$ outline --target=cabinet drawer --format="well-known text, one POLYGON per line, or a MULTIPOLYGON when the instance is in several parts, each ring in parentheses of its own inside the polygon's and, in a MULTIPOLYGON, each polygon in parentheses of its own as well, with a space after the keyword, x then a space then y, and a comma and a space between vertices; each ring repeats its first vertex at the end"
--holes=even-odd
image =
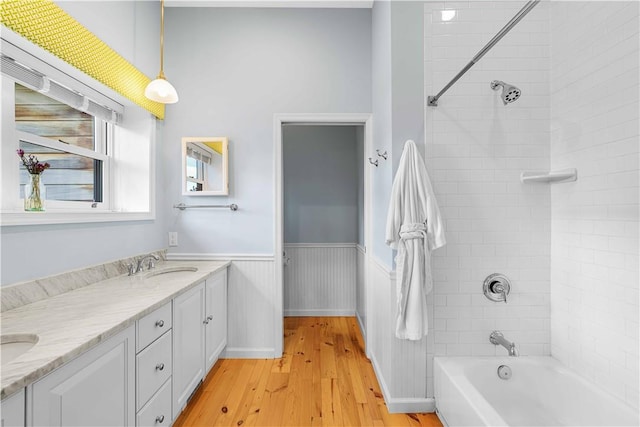
POLYGON ((171 375, 172 371, 172 331, 169 331, 136 356, 137 393, 137 403, 136 408, 139 410, 171 375))
POLYGON ((142 409, 137 413, 137 426, 152 426, 156 427, 163 426, 170 426, 172 421, 171 418, 171 379, 169 379, 142 409))
POLYGON ((171 301, 163 306, 157 309, 153 312, 138 320, 136 332, 137 334, 137 343, 136 350, 139 352, 172 327, 172 320, 171 301))

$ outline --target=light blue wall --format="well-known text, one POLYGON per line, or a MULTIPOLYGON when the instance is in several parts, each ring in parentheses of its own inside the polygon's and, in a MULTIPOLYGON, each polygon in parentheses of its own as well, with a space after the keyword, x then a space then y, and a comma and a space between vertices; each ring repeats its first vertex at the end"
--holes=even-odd
MULTIPOLYGON (((166 246, 166 231, 179 231, 180 246, 171 251, 190 253, 273 253, 273 113, 317 113, 374 112, 372 157, 376 148, 388 151, 392 157, 373 171, 372 254, 384 264, 392 266, 392 252, 384 243, 384 230, 391 184, 404 141, 412 137, 419 145, 423 142, 421 97, 422 53, 418 52, 422 28, 422 3, 376 1, 373 9, 276 9, 170 8, 166 9, 165 48, 165 72, 180 94, 180 103, 167 106, 167 119, 158 125, 156 220, 141 223, 53 226, 4 227, 2 231, 2 283, 7 284, 161 248, 166 246), (182 197, 180 189, 180 140, 181 136, 228 136, 230 140, 230 178, 231 192, 229 197, 182 197), (180 212, 170 207, 180 201, 191 203, 239 203, 239 212, 205 210, 180 212), (39 262, 26 260, 26 236, 38 237, 40 243, 29 251, 39 262), (87 251, 85 241, 101 242, 87 251)), ((65 9, 151 77, 157 73, 158 9, 153 2, 63 2, 65 9), (112 31, 113 22, 118 22, 117 31, 112 31), (122 16, 121 20, 104 17, 122 16)))
POLYGON ((358 169, 356 126, 290 126, 283 126, 283 149, 284 243, 355 243, 358 238, 359 221, 358 212, 358 169))
MULTIPOLYGON (((46 276, 160 249, 166 246, 166 235, 162 208, 168 203, 164 198, 163 191, 158 191, 156 201, 158 218, 154 221, 84 224, 1 227, 1 284, 5 285, 46 276)), ((156 36, 159 32, 159 8, 155 2, 78 2, 64 1, 60 6, 91 30, 138 68, 150 75, 158 72, 158 41, 156 36), (109 26, 108 32, 105 23, 109 26)), ((159 163, 162 146, 162 125, 158 124, 156 145, 157 187, 161 189, 163 172, 159 163)))
POLYGON ((425 154, 424 115, 425 104, 424 91, 424 5, 422 1, 392 1, 391 7, 392 97, 392 168, 395 175, 406 140, 411 139, 415 141, 424 159, 425 154))
POLYGON ((386 161, 380 160, 380 166, 374 170, 373 185, 373 255, 382 263, 392 269, 394 253, 385 243, 384 235, 389 199, 394 176, 401 156, 405 141, 411 138, 415 141, 424 157, 424 99, 423 27, 424 3, 419 1, 376 1, 373 8, 372 23, 373 30, 372 35, 373 52, 372 57, 372 96, 374 119, 374 131, 373 150, 369 155, 375 156, 375 149, 387 150, 390 159, 386 161))
POLYGON ((180 94, 180 102, 167 107, 166 142, 163 157, 166 184, 163 188, 168 199, 169 229, 179 233, 180 246, 170 250, 177 253, 273 254, 274 246, 274 113, 367 113, 371 111, 371 11, 367 9, 296 9, 170 8, 166 10, 165 47, 165 72, 180 94), (230 197, 182 197, 180 190, 180 138, 184 136, 228 136, 230 150, 230 197), (186 203, 238 203, 240 210, 236 212, 221 210, 195 210, 180 212, 171 209, 169 204, 182 201, 186 203))
MULTIPOLYGON (((375 148, 385 151, 392 155, 392 114, 391 33, 391 2, 383 1, 375 1, 372 12, 372 106, 374 119, 373 124, 373 146, 371 152, 366 155, 376 158, 375 148)), ((384 161, 380 159, 379 166, 373 170, 372 187, 372 253, 381 263, 391 267, 393 263, 391 250, 385 243, 385 235, 386 219, 392 183, 392 175, 391 160, 384 161)), ((366 167, 374 167, 370 165, 366 167)))

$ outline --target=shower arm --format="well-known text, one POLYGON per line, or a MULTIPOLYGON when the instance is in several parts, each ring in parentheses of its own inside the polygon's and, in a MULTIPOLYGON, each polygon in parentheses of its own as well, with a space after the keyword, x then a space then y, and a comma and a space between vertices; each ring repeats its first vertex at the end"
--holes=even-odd
POLYGON ((438 99, 452 86, 471 68, 496 44, 525 16, 542 0, 530 0, 479 52, 472 59, 436 96, 428 96, 427 106, 436 107, 438 104, 438 99))

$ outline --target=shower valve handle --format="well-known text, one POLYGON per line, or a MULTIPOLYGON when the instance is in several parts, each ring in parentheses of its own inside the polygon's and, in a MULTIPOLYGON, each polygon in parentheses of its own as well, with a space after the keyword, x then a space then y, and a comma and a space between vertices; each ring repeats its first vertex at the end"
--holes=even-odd
POLYGON ((507 293, 506 289, 502 283, 500 282, 493 282, 490 286, 490 290, 495 293, 500 294, 501 294, 503 298, 505 303, 507 303, 507 293))

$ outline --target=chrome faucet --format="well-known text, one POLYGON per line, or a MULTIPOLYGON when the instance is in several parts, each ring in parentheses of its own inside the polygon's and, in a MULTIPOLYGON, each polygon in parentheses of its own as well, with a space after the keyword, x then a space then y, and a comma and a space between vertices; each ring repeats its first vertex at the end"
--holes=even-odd
POLYGON ((149 270, 153 268, 155 268, 155 264, 154 260, 157 261, 160 259, 158 255, 153 254, 149 254, 144 256, 137 261, 137 265, 136 266, 133 270, 132 274, 135 274, 144 270, 144 261, 148 259, 149 259, 148 268, 149 270))
POLYGON ((519 356, 519 352, 516 347, 516 344, 505 339, 503 334, 499 331, 493 331, 490 335, 489 339, 492 344, 497 345, 501 345, 508 350, 509 356, 513 356, 515 357, 519 356))

